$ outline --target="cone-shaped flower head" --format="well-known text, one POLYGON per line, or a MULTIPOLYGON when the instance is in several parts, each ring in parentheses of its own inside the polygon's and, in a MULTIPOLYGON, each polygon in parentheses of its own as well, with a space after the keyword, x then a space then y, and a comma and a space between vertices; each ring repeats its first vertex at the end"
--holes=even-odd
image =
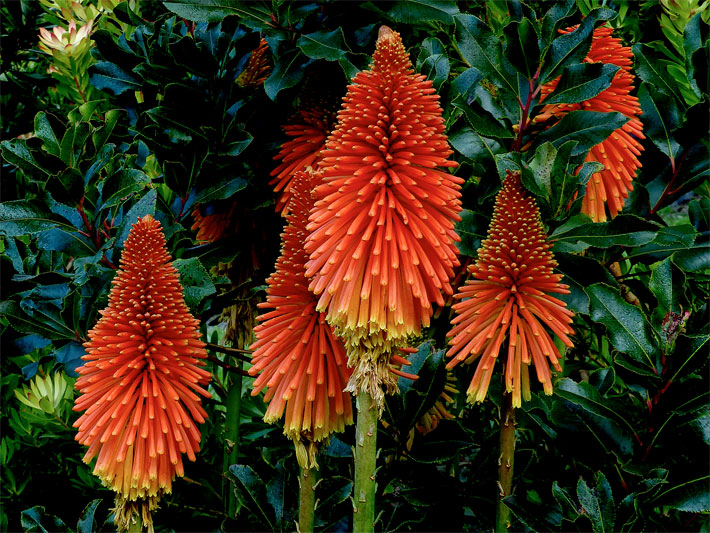
POLYGON ((414 73, 398 32, 381 27, 371 68, 357 74, 348 88, 335 130, 329 137, 319 165, 324 181, 314 190, 317 200, 309 219, 306 249, 310 255, 306 275, 313 278, 309 288, 319 297, 317 310, 327 312, 327 319, 346 340, 350 365, 355 367, 351 390, 359 390, 361 383, 376 367, 377 381, 389 375, 387 360, 394 347, 404 344, 407 336, 419 333, 421 326, 429 324, 433 302, 444 304, 442 292, 453 293, 449 281, 458 262, 454 224, 460 217, 460 179, 436 168, 457 165, 446 158, 451 154, 445 134, 441 109, 431 82, 414 73))
POLYGON ((197 230, 196 241, 207 243, 215 242, 227 236, 235 230, 234 223, 236 204, 233 202, 230 207, 220 210, 209 206, 203 215, 201 206, 196 205, 192 212, 194 222, 190 229, 197 230))
POLYGON ((274 187, 274 191, 281 194, 277 201, 276 210, 285 215, 285 209, 290 199, 290 190, 295 174, 299 171, 305 171, 308 166, 315 168, 335 120, 335 114, 325 102, 314 102, 304 109, 298 111, 289 124, 283 126, 283 130, 291 139, 283 144, 282 148, 274 159, 282 162, 270 174, 275 177, 268 183, 274 187))
POLYGON ((455 296, 461 300, 453 306, 456 315, 452 322, 453 327, 449 334, 451 347, 446 354, 452 358, 447 367, 452 367, 463 361, 470 363, 480 358, 467 394, 470 402, 480 402, 485 398, 497 358, 507 336, 507 358, 505 362, 505 378, 506 390, 513 393, 513 404, 518 408, 521 404, 521 393, 526 400, 530 398, 528 366, 534 364, 537 376, 547 394, 552 394, 551 374, 547 357, 557 371, 561 370, 558 360, 559 352, 552 340, 547 328, 559 337, 566 346, 573 346, 568 335, 574 333, 570 326, 573 314, 564 303, 548 293, 568 293, 568 286, 560 283, 562 276, 552 272, 557 265, 551 253, 535 202, 522 187, 519 173, 509 173, 496 199, 492 222, 487 236, 478 252, 478 261, 468 269, 471 277, 455 296))
MULTIPOLYGON (((588 100, 574 104, 561 104, 544 106, 540 118, 551 115, 559 117, 570 111, 581 109, 600 112, 620 112, 631 120, 615 131, 605 140, 591 149, 585 161, 597 161, 604 165, 604 170, 593 175, 588 183, 581 210, 596 222, 607 221, 606 204, 612 218, 622 210, 629 191, 633 189, 632 181, 641 165, 638 159, 643 148, 639 140, 644 138, 640 119, 641 109, 637 98, 629 93, 633 91, 635 77, 631 71, 633 55, 630 48, 621 45, 620 39, 612 37, 612 28, 601 27, 594 31, 592 44, 585 61, 591 63, 598 62, 612 64, 621 67, 613 79, 610 87, 588 100)), ((559 78, 544 86, 542 90, 542 100, 556 88, 559 78)), ((563 31, 567 32, 574 31, 574 27, 563 31)))
POLYGON ((270 74, 271 69, 268 58, 266 53, 269 49, 267 41, 262 37, 257 48, 253 50, 244 69, 240 74, 235 81, 241 87, 256 87, 263 84, 270 74))
POLYGON ((252 395, 256 395, 266 387, 265 401, 270 402, 264 420, 273 423, 279 420, 285 411, 284 433, 295 442, 298 460, 302 467, 309 468, 315 466, 316 444, 326 439, 334 432, 343 431, 346 424, 353 424, 353 415, 350 396, 344 389, 351 374, 342 341, 336 337, 324 314, 316 310, 317 299, 308 289, 308 281, 305 276, 305 264, 308 257, 303 247, 307 234, 306 226, 309 212, 313 204, 311 193, 314 178, 311 172, 298 171, 293 180, 287 225, 282 236, 282 252, 276 263, 276 272, 268 279, 267 301, 258 305, 267 311, 258 318, 261 323, 255 328, 256 342, 251 345, 253 365, 248 372, 253 375, 261 372, 254 382, 252 395))
POLYGON ((210 374, 202 368, 206 353, 198 329, 199 325, 186 306, 176 270, 171 264, 160 222, 148 215, 134 224, 125 243, 118 272, 109 295, 108 307, 101 312, 101 317, 89 334, 83 366, 78 369, 77 389, 82 395, 75 401, 74 410, 85 411, 73 425, 79 429, 75 440, 90 447, 83 458, 86 463, 98 456, 94 470, 105 485, 117 492, 117 520, 130 520, 130 509, 143 510, 145 520, 146 510, 154 509, 161 494, 170 492, 174 477, 183 475, 182 453, 193 461, 200 447, 200 432, 198 428, 207 415, 201 405, 199 395, 210 397, 204 386, 209 382, 210 374))

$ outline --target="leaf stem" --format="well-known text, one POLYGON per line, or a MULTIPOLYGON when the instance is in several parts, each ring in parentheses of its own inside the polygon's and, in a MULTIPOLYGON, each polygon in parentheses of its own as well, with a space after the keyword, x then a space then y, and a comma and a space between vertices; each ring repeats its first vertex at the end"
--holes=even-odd
MULTIPOLYGON (((242 373, 235 373, 234 381, 229 391, 226 401, 225 442, 223 458, 223 471, 227 472, 230 466, 238 462, 238 448, 240 417, 242 382, 242 373)), ((223 487, 223 491, 225 514, 231 518, 235 517, 237 506, 237 501, 233 491, 231 490, 230 483, 225 476, 223 487)), ((237 370, 241 370, 241 360, 237 366, 237 370)))
POLYGON ((315 499, 315 483, 317 475, 317 470, 311 469, 301 468, 299 476, 299 517, 297 527, 298 533, 312 533, 314 529, 315 499))
POLYGON ((353 500, 353 532, 358 533, 374 532, 375 508, 376 440, 378 416, 377 406, 369 393, 362 390, 358 394, 356 400, 358 414, 357 419, 355 443, 355 474, 353 500))
POLYGON ((503 501, 505 497, 510 496, 512 492, 513 471, 515 443, 515 410, 512 402, 513 398, 511 393, 504 392, 502 402, 500 426, 500 454, 498 470, 498 477, 499 499, 497 509, 495 531, 499 533, 508 531, 511 525, 511 511, 503 501))

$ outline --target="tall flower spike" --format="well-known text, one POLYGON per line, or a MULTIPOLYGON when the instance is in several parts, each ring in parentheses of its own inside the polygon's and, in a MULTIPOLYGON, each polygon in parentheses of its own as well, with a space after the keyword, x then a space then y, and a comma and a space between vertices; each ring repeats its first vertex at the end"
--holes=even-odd
MULTIPOLYGON (((544 107, 538 120, 551 116, 560 117, 570 111, 582 109, 590 111, 605 112, 618 111, 630 119, 625 125, 615 131, 605 140, 591 149, 585 161, 597 161, 604 165, 604 170, 593 175, 588 183, 581 210, 596 222, 608 220, 604 204, 608 205, 609 216, 613 218, 622 210, 628 194, 633 188, 632 181, 641 165, 638 159, 643 148, 639 140, 644 138, 641 121, 638 117, 642 112, 637 98, 630 94, 634 87, 634 76, 631 70, 633 64, 631 48, 621 45, 620 39, 612 37, 612 28, 600 27, 594 31, 592 44, 585 61, 592 63, 597 62, 613 64, 620 67, 613 79, 610 87, 590 99, 580 103, 549 105, 544 107)), ((541 101, 555 89, 559 78, 543 86, 541 101)), ((576 29, 572 27, 562 31, 568 33, 576 29)))
POLYGON ((251 376, 261 372, 254 382, 252 396, 267 388, 265 399, 269 404, 265 417, 266 422, 273 423, 279 420, 285 411, 284 433, 295 442, 298 462, 304 468, 316 467, 315 454, 317 444, 328 439, 333 432, 340 432, 354 421, 350 396, 344 389, 352 371, 347 366, 344 347, 325 320, 325 315, 316 310, 316 298, 308 289, 308 281, 305 276, 306 251, 302 248, 307 234, 306 225, 309 211, 313 204, 311 192, 314 176, 309 172, 297 172, 293 180, 287 225, 282 236, 282 252, 276 264, 276 272, 268 279, 267 301, 258 305, 267 311, 258 318, 261 323, 254 329, 257 340, 251 345, 253 366, 249 370, 251 376))
POLYGON ((290 191, 295 174, 299 171, 305 171, 307 167, 315 167, 321 152, 325 146, 327 136, 331 130, 335 121, 335 113, 328 108, 328 104, 324 102, 317 102, 300 111, 291 119, 291 123, 283 126, 283 130, 291 139, 283 144, 282 148, 274 159, 282 161, 270 174, 275 177, 268 183, 274 187, 274 191, 282 193, 277 201, 276 210, 284 215, 290 198, 290 191))
POLYGON ((384 26, 380 30, 371 68, 356 75, 348 89, 335 129, 328 139, 319 167, 323 174, 323 183, 315 189, 316 202, 309 219, 306 249, 310 255, 306 275, 313 278, 309 287, 319 297, 317 309, 327 313, 327 319, 346 340, 350 366, 355 367, 349 391, 368 390, 380 406, 382 401, 381 385, 392 391, 397 385, 386 369, 393 349, 405 343, 407 336, 418 334, 422 325, 428 325, 432 310, 431 302, 444 303, 442 293, 453 293, 449 281, 458 263, 454 222, 460 219, 460 179, 436 168, 457 166, 448 157, 451 153, 445 134, 441 108, 431 82, 414 73, 399 34, 384 26))
POLYGON ((201 368, 206 355, 199 331, 199 321, 193 318, 185 303, 176 269, 171 265, 160 223, 148 214, 134 224, 128 236, 109 298, 108 307, 101 312, 101 317, 89 334, 83 366, 77 369, 76 389, 82 394, 75 402, 74 411, 85 411, 73 425, 79 429, 75 440, 90 447, 82 460, 87 463, 98 455, 94 471, 105 485, 116 492, 116 523, 122 531, 128 528, 135 513, 141 513, 145 524, 151 531, 150 514, 163 494, 171 492, 173 478, 184 475, 182 453, 194 461, 200 446, 200 432, 197 426, 207 419, 199 396, 210 397, 204 387, 210 381, 210 373, 201 368))
POLYGON ((240 74, 234 82, 241 87, 256 87, 262 85, 266 80, 270 74, 271 69, 266 52, 269 50, 267 41, 262 37, 259 44, 252 52, 243 71, 240 74))
POLYGON ((520 174, 509 172, 496 199, 493 217, 487 237, 478 252, 478 261, 468 269, 471 277, 454 297, 462 301, 453 305, 456 315, 452 322, 453 327, 449 333, 451 347, 446 355, 453 358, 446 367, 450 368, 464 361, 468 364, 480 358, 477 368, 467 392, 469 402, 480 402, 485 398, 496 360, 507 336, 507 358, 505 363, 505 380, 506 390, 513 393, 513 405, 520 408, 521 398, 530 399, 528 367, 533 364, 546 394, 552 394, 552 382, 547 357, 557 371, 561 370, 558 360, 560 355, 546 328, 556 334, 566 346, 573 346, 568 336, 574 332, 570 326, 573 314, 562 301, 549 295, 549 293, 569 293, 568 286, 560 283, 562 276, 552 272, 557 265, 551 253, 535 202, 522 188, 520 174))

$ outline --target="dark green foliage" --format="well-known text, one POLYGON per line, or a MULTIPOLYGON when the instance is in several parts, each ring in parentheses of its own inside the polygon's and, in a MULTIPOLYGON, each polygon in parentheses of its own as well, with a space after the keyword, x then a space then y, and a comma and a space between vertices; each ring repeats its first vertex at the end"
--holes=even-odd
MULTIPOLYGON (((222 310, 234 303, 259 302, 278 251, 283 220, 274 212, 275 196, 268 182, 279 147, 287 139, 280 128, 308 101, 340 101, 351 78, 368 64, 381 23, 400 32, 416 70, 434 82, 463 186, 463 211, 457 227, 462 263, 474 261, 488 229, 494 197, 507 170, 517 170, 537 202, 570 294, 560 296, 576 314, 574 347, 566 351, 552 397, 544 395, 533 378, 533 399, 518 410, 514 494, 504 500, 514 515, 513 529, 540 531, 697 531, 707 527, 710 512, 708 354, 710 350, 710 211, 707 70, 709 45, 706 13, 690 14, 679 30, 658 2, 536 1, 249 2, 236 0, 173 0, 143 4, 139 15, 123 3, 94 34, 90 78, 96 99, 75 107, 51 89, 48 56, 37 52, 37 25, 51 19, 37 2, 2 2, 2 201, 0 211, 2 367, 0 452, 1 486, 0 530, 110 532, 112 495, 80 460, 85 450, 74 442, 73 382, 88 333, 104 306, 130 225, 148 213, 161 221, 192 312, 202 320, 205 341, 225 345, 222 310), (622 214, 597 224, 579 212, 586 185, 601 163, 584 162, 589 151, 628 120, 622 114, 574 110, 552 127, 533 120, 540 111, 540 86, 560 77, 545 103, 580 103, 607 89, 619 67, 584 62, 595 28, 608 23, 634 52, 636 84, 644 128, 642 166, 622 214), (205 215, 234 211, 227 238, 211 243, 196 242, 192 211, 205 215), (270 70, 263 84, 245 87, 236 82, 263 36, 270 70), (62 393, 43 392, 33 408, 30 387, 45 387, 48 378, 62 393), (233 269, 214 268, 234 260, 233 269)), ((485 403, 468 406, 465 392, 476 364, 454 369, 458 392, 441 404, 454 416, 426 435, 416 430, 417 421, 439 401, 447 383, 445 347, 452 311, 439 308, 403 371, 418 375, 417 381, 399 379, 400 394, 388 398, 378 436, 378 531, 475 531, 491 529, 497 501, 498 424, 502 381, 494 377, 485 403)), ((154 515, 157 531, 293 530, 298 511, 298 471, 292 447, 278 426, 264 424, 264 396, 250 396, 252 378, 243 378, 238 462, 223 469, 226 405, 239 357, 210 350, 213 375, 200 453, 154 515), (224 503, 232 494, 239 514, 228 519, 224 503)), ((316 529, 344 531, 351 527, 353 427, 321 448, 316 529)))

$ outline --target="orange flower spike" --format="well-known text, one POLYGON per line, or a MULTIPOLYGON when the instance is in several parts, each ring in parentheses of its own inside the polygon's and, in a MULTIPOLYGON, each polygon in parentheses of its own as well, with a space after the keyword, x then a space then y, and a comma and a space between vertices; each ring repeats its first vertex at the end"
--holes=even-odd
MULTIPOLYGON (((638 99, 629 93, 633 91, 635 77, 631 71, 633 57, 630 47, 622 46, 620 39, 612 37, 612 28, 600 27, 594 31, 592 44, 585 61, 592 62, 610 63, 620 67, 613 79, 610 87, 588 100, 580 103, 549 105, 543 108, 540 119, 552 115, 558 118, 570 111, 581 109, 600 112, 618 111, 630 119, 625 125, 615 131, 605 140, 591 149, 585 161, 598 161, 606 167, 601 172, 594 174, 588 183, 581 210, 596 222, 607 221, 606 204, 611 218, 615 217, 622 209, 629 192, 633 189, 632 181, 641 165, 638 159, 643 148, 639 140, 645 138, 642 132, 642 123, 638 117, 642 112, 638 99)), ((543 86, 541 101, 556 88, 559 78, 543 86)), ((572 27, 562 31, 567 33, 576 29, 572 27)))
POLYGON ((291 124, 283 125, 283 131, 292 139, 284 143, 280 151, 273 159, 282 161, 270 174, 275 177, 268 183, 274 187, 274 191, 282 193, 277 201, 276 210, 284 216, 290 197, 290 190, 295 174, 299 171, 305 171, 308 166, 315 167, 335 119, 335 113, 329 110, 326 103, 319 102, 306 109, 300 110, 292 120, 291 124))
POLYGON ((505 374, 506 391, 513 393, 513 405, 520 408, 522 398, 530 400, 528 368, 532 363, 546 394, 552 394, 551 374, 546 357, 557 371, 561 370, 558 360, 560 355, 546 327, 559 337, 565 345, 571 347, 572 343, 568 336, 574 334, 571 325, 573 314, 564 303, 549 293, 568 294, 568 286, 560 283, 562 275, 553 273, 555 262, 541 222, 538 207, 522 186, 519 173, 509 172, 496 199, 493 217, 487 238, 483 241, 476 263, 468 268, 471 277, 455 296, 459 301, 453 307, 456 313, 448 336, 451 347, 446 355, 453 358, 446 367, 450 368, 461 362, 469 364, 479 358, 479 363, 467 392, 469 403, 480 402, 485 398, 495 363, 507 335, 508 341, 505 374))
POLYGON ((252 52, 244 69, 240 74, 235 81, 241 87, 256 87, 262 85, 270 75, 271 71, 268 58, 266 53, 269 48, 266 40, 262 37, 259 44, 252 52))
MULTIPOLYGON (((380 30, 371 68, 356 75, 348 89, 335 129, 328 139, 319 164, 324 182, 315 189, 316 202, 309 219, 309 236, 305 246, 310 256, 305 276, 313 278, 309 288, 319 297, 317 309, 327 313, 327 319, 346 340, 350 363, 355 369, 349 390, 359 390, 359 382, 377 366, 378 380, 388 380, 387 363, 393 348, 404 343, 407 336, 418 334, 422 325, 428 325, 432 310, 431 302, 444 303, 442 292, 452 294, 450 280, 458 263, 454 223, 459 220, 461 179, 435 168, 457 166, 446 158, 452 153, 445 135, 441 108, 431 82, 414 73, 399 34, 384 26, 380 30)), ((383 395, 371 390, 376 400, 383 395)))
POLYGON ((286 227, 282 236, 282 252, 276 264, 276 272, 268 279, 267 301, 258 305, 266 311, 257 319, 261 322, 254 330, 257 340, 251 345, 253 366, 248 370, 251 375, 261 374, 254 380, 252 396, 267 388, 265 399, 269 404, 264 420, 270 423, 276 423, 285 412, 284 434, 295 442, 298 462, 304 468, 316 467, 314 444, 328 439, 333 432, 342 432, 347 424, 354 423, 350 396, 344 389, 352 371, 348 368, 343 342, 335 336, 324 315, 316 310, 317 299, 308 289, 308 281, 305 276, 305 264, 308 258, 303 246, 307 233, 306 227, 309 211, 313 204, 311 189, 316 178, 309 172, 296 172, 293 180, 286 227))
POLYGON ((148 214, 134 224, 125 243, 118 272, 112 283, 108 306, 89 334, 83 366, 77 369, 76 388, 80 393, 73 410, 85 411, 73 425, 79 429, 75 440, 89 447, 83 459, 87 464, 98 455, 94 471, 104 484, 116 492, 117 518, 120 527, 127 528, 133 512, 142 512, 144 524, 162 495, 170 492, 173 478, 184 475, 182 453, 193 461, 200 448, 200 433, 198 426, 207 418, 198 396, 211 397, 205 389, 211 374, 202 368, 206 353, 199 332, 199 321, 194 318, 185 304, 178 276, 167 250, 160 223, 148 214))

